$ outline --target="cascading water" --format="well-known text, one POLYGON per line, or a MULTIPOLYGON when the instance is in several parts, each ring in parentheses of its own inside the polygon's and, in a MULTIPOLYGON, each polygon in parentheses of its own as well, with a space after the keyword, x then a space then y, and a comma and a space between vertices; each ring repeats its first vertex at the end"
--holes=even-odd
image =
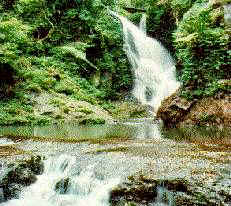
MULTIPOLYGON (((86 206, 84 205, 93 206, 110 206, 109 199, 110 190, 121 182, 118 178, 108 179, 106 180, 101 177, 97 177, 94 171, 94 165, 91 165, 87 168, 85 170, 79 171, 79 168, 76 168, 76 160, 74 156, 66 155, 60 155, 58 158, 57 156, 51 157, 45 161, 45 172, 41 175, 37 176, 37 181, 33 184, 25 189, 20 195, 19 199, 15 199, 1 204, 1 206, 86 206)), ((163 187, 159 187, 157 191, 157 195, 156 199, 154 203, 148 205, 159 206, 173 206, 173 199, 171 195, 168 190, 164 189, 163 187)))
POLYGON ((136 26, 124 17, 110 11, 112 15, 117 17, 121 22, 123 27, 124 41, 124 49, 127 55, 128 59, 132 66, 133 71, 135 75, 135 82, 134 87, 132 93, 137 99, 141 103, 145 105, 149 105, 154 108, 155 113, 156 112, 161 103, 162 100, 167 97, 175 91, 179 87, 179 83, 176 81, 175 74, 175 65, 173 60, 171 56, 167 50, 156 40, 147 36, 146 33, 146 19, 145 15, 141 18, 140 27, 136 26))
POLYGON ((11 200, 5 203, 0 204, 3 206, 68 206, 74 206, 78 205, 81 206, 85 205, 92 206, 109 206, 109 193, 111 189, 119 183, 119 179, 114 179, 104 180, 96 176, 94 172, 94 165, 92 165, 81 172, 77 172, 76 168, 76 164, 75 157, 66 155, 62 155, 60 156, 51 158, 45 161, 45 171, 43 175, 38 176, 36 183, 26 188, 21 194, 19 199, 11 200))

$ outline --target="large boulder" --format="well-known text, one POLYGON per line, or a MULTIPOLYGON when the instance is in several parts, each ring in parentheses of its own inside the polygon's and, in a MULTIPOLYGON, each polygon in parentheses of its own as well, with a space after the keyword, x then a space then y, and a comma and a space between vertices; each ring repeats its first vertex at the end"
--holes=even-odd
POLYGON ((191 107, 195 104, 196 100, 190 100, 192 101, 187 100, 184 98, 180 97, 180 90, 177 90, 176 92, 164 100, 163 99, 162 103, 157 112, 157 118, 159 118, 163 120, 165 126, 169 127, 173 127, 177 125, 179 122, 183 121, 184 117, 190 112, 191 107))
POLYGON ((197 99, 189 101, 185 99, 180 96, 180 91, 178 91, 163 101, 162 104, 157 113, 157 117, 163 120, 165 126, 170 127, 195 126, 193 125, 204 126, 217 126, 221 127, 226 126, 231 126, 231 94, 224 94, 220 93, 213 97, 205 97, 201 99, 197 99))

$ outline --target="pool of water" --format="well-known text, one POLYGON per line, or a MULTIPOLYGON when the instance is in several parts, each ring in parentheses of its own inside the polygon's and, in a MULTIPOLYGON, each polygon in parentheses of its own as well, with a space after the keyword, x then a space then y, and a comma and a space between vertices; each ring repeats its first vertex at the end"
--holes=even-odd
POLYGON ((124 138, 128 139, 139 138, 139 139, 146 138, 161 138, 161 134, 159 125, 154 123, 151 119, 134 119, 128 122, 120 123, 103 125, 87 126, 80 126, 77 124, 72 123, 60 124, 61 125, 56 124, 47 126, 14 126, 0 127, 0 135, 5 136, 10 135, 15 136, 34 137, 59 138, 63 138, 86 139, 95 139, 111 137, 114 138, 124 138))
POLYGON ((201 143, 214 144, 231 145, 231 128, 204 127, 190 127, 178 129, 167 129, 163 128, 159 122, 156 122, 152 119, 132 119, 126 122, 121 122, 113 124, 81 126, 74 123, 56 124, 45 126, 12 126, 0 127, 0 145, 4 145, 14 143, 10 140, 5 138, 7 136, 22 136, 26 138, 36 137, 45 138, 58 139, 62 139, 66 140, 70 139, 78 141, 79 140, 95 140, 109 138, 107 139, 113 138, 114 139, 118 138, 123 139, 143 139, 147 140, 158 139, 170 139, 179 142, 201 143))
POLYGON ((230 145, 231 147, 231 128, 227 128, 209 127, 184 127, 186 128, 164 129, 162 128, 161 132, 163 137, 174 140, 180 142, 185 142, 201 144, 203 143, 207 144, 226 145, 230 145))

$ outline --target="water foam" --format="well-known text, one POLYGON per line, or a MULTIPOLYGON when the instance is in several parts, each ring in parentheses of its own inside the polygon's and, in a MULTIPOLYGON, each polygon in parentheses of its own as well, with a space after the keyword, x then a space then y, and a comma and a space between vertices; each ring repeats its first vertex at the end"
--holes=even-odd
POLYGON ((109 193, 111 189, 119 183, 119 179, 111 179, 105 180, 96 176, 94 170, 94 165, 91 165, 80 172, 80 173, 76 171, 76 162, 75 157, 67 155, 62 155, 56 158, 56 156, 45 161, 45 170, 43 175, 38 176, 36 183, 26 188, 21 194, 19 199, 11 200, 7 202, 2 204, 2 206, 58 206, 74 206, 78 205, 99 206, 109 206, 109 193), (56 189, 58 181, 66 179, 68 177, 68 189, 64 192, 56 189))
POLYGON ((170 54, 163 46, 160 42, 146 35, 146 16, 144 15, 141 20, 139 27, 135 25, 124 17, 110 11, 111 14, 116 17, 121 21, 123 27, 124 43, 124 49, 127 55, 129 61, 131 65, 135 76, 135 80, 134 87, 132 93, 137 99, 140 103, 145 105, 149 105, 154 108, 155 113, 160 106, 162 100, 172 94, 179 86, 179 82, 176 81, 175 72, 175 64, 173 59, 170 54))

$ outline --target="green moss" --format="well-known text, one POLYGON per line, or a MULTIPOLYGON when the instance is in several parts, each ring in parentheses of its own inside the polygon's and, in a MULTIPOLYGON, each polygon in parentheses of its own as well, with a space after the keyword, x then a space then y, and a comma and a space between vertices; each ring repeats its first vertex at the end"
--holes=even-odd
POLYGON ((200 121, 203 122, 212 122, 216 120, 216 116, 214 114, 210 115, 206 113, 202 114, 200 117, 200 121))
POLYGON ((132 118, 140 118, 147 117, 149 116, 148 112, 148 108, 143 105, 135 104, 137 103, 128 102, 124 102, 122 103, 106 104, 105 106, 108 111, 112 114, 114 118, 122 120, 124 120, 132 118))
POLYGON ((86 107, 81 107, 83 108, 80 108, 75 111, 80 112, 81 112, 85 114, 91 114, 94 112, 92 110, 86 107))
POLYGON ((101 124, 105 124, 105 119, 99 118, 87 118, 89 119, 84 119, 79 122, 80 125, 94 125, 101 124))

